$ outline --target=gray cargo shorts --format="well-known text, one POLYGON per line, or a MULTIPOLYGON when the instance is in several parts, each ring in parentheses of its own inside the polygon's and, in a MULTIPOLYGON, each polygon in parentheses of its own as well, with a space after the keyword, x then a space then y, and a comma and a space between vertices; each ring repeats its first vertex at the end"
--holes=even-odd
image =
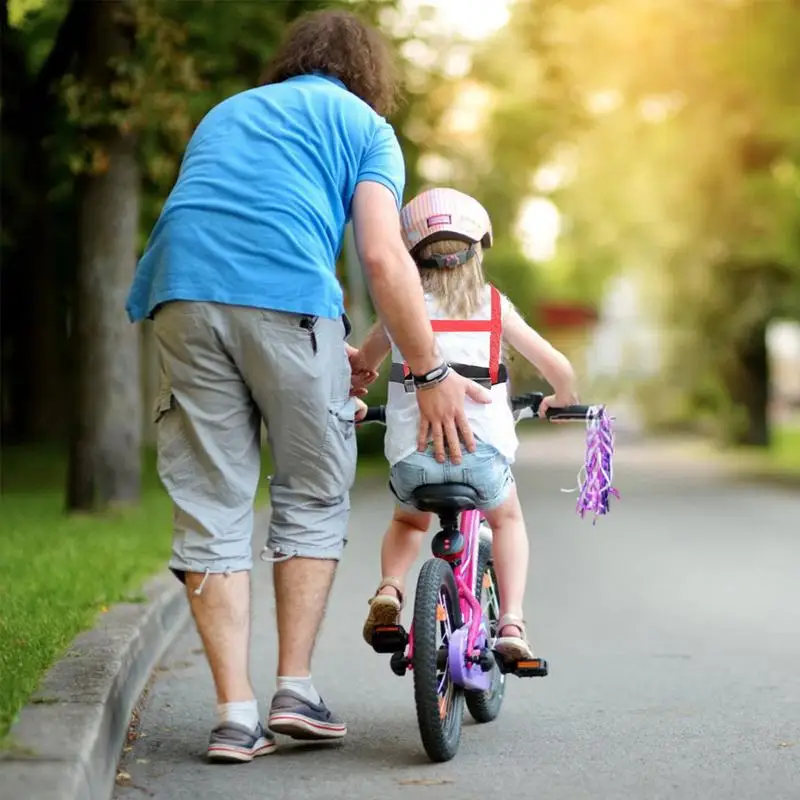
POLYGON ((339 560, 345 543, 349 512, 349 491, 354 480, 357 454, 353 402, 349 396, 351 375, 344 344, 345 332, 343 321, 237 306, 195 302, 170 302, 155 312, 154 327, 161 367, 161 384, 155 408, 159 475, 174 504, 174 537, 170 567, 181 580, 184 572, 217 573, 251 570, 254 502, 260 475, 261 418, 265 421, 274 467, 270 488, 272 512, 267 545, 277 555, 339 560))

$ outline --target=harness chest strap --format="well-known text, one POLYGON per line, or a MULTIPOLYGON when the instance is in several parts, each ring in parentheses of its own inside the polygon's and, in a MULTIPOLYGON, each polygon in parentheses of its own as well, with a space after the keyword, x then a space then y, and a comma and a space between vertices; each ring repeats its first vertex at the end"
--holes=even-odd
MULTIPOLYGON (((502 332, 501 295, 494 286, 490 286, 491 310, 489 320, 431 320, 432 329, 436 333, 490 333, 489 374, 491 385, 498 384, 500 376, 500 359, 502 332)), ((404 361, 402 366, 405 380, 411 377, 411 373, 408 364, 404 361)))

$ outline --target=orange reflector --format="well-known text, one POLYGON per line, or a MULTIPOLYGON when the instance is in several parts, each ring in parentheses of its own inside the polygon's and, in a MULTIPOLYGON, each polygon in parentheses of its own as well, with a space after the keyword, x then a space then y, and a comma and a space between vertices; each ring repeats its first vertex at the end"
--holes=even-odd
POLYGON ((445 697, 439 697, 439 708, 440 718, 444 719, 446 717, 447 709, 447 703, 445 697))
POLYGON ((442 604, 438 604, 436 611, 436 619, 441 622, 445 621, 447 617, 445 608, 442 604))
POLYGON ((518 668, 541 668, 542 664, 541 660, 537 659, 530 661, 520 661, 516 664, 518 668))
POLYGON ((488 572, 484 574, 483 578, 482 585, 484 589, 489 589, 491 586, 491 580, 490 576, 488 572))

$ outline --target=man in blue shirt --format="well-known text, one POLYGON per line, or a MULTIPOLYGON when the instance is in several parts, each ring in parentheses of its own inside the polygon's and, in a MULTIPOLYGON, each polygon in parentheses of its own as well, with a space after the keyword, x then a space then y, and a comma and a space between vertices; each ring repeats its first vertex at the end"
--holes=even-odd
POLYGON ((249 578, 254 500, 260 469, 260 421, 264 418, 275 468, 270 490, 272 515, 266 551, 272 550, 279 643, 278 686, 270 707, 267 728, 301 739, 341 739, 347 726, 329 711, 312 684, 309 663, 336 567, 346 541, 350 491, 356 466, 355 408, 350 396, 374 378, 348 344, 342 292, 334 271, 346 224, 352 217, 358 251, 379 316, 415 375, 421 414, 420 447, 432 438, 439 457, 460 460, 459 434, 470 451, 475 445, 463 409, 465 395, 486 403, 482 390, 449 370, 438 355, 416 268, 400 238, 398 214, 406 176, 397 137, 384 118, 394 98, 393 64, 381 35, 347 12, 323 11, 301 18, 290 30, 272 66, 267 85, 236 94, 211 110, 198 126, 186 150, 179 175, 136 270, 126 309, 132 322, 152 318, 163 371, 157 403, 159 474, 175 505, 172 570, 184 582, 216 686, 219 722, 212 732, 207 753, 212 760, 245 761, 275 750, 274 736, 262 725, 249 676, 249 578))

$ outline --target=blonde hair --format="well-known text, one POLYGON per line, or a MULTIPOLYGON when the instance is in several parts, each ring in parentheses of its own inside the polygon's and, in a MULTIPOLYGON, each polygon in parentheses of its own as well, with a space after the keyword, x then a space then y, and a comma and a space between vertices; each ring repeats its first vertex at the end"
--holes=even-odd
MULTIPOLYGON (((436 298, 445 314, 452 319, 470 319, 482 304, 486 283, 482 268, 483 251, 480 243, 476 243, 474 256, 465 263, 454 268, 424 267, 419 269, 423 290, 436 298)), ((424 246, 417 256, 420 260, 429 258, 433 255, 449 255, 463 250, 469 246, 462 240, 441 240, 424 246)))

